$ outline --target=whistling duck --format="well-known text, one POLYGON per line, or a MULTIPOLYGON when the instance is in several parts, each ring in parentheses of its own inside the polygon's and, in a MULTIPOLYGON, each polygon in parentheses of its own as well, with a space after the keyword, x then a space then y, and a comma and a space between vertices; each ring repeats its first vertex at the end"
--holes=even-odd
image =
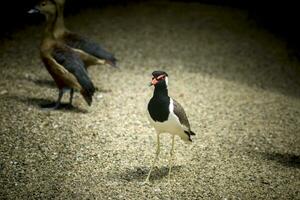
POLYGON ((152 80, 150 85, 154 85, 154 93, 148 104, 148 117, 151 125, 155 128, 157 135, 157 144, 156 155, 153 163, 147 177, 145 182, 148 182, 153 168, 157 160, 160 150, 160 133, 170 133, 172 136, 172 145, 170 153, 171 157, 169 161, 169 182, 172 166, 172 162, 173 156, 175 135, 177 135, 184 141, 189 143, 192 142, 191 136, 196 134, 191 130, 188 119, 185 112, 183 108, 176 100, 169 97, 168 92, 168 74, 163 71, 155 71, 151 74, 153 75, 152 80))
POLYGON ((35 8, 30 10, 29 13, 40 13, 46 16, 46 27, 45 31, 40 47, 40 52, 41 58, 48 71, 54 80, 59 90, 59 96, 57 101, 54 107, 50 107, 53 109, 59 108, 61 99, 65 91, 70 90, 70 104, 72 104, 73 92, 78 89, 89 106, 92 102, 92 97, 95 91, 94 86, 88 75, 83 62, 77 53, 70 48, 66 45, 56 40, 53 35, 54 24, 57 19, 57 11, 55 3, 53 0, 43 0, 36 5, 35 8))
POLYGON ((112 53, 109 52, 102 48, 101 46, 94 42, 80 35, 70 31, 65 27, 64 22, 64 8, 65 0, 54 0, 57 6, 58 11, 58 15, 54 28, 53 32, 55 38, 61 41, 69 46, 79 53, 82 59, 87 67, 91 65, 99 64, 103 64, 107 63, 114 67, 118 66, 116 64, 117 60, 112 53))

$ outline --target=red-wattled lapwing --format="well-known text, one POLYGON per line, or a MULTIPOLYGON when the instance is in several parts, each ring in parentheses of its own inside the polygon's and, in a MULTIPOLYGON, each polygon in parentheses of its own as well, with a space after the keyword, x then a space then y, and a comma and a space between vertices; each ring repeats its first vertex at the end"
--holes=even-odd
POLYGON ((70 104, 72 104, 73 92, 78 89, 89 106, 92 102, 92 97, 95 91, 94 86, 88 75, 83 63, 78 54, 66 45, 55 40, 53 36, 54 23, 57 17, 57 12, 55 2, 52 0, 44 0, 37 4, 34 9, 30 9, 29 13, 40 13, 46 16, 46 27, 45 31, 40 47, 40 52, 41 58, 48 71, 54 80, 59 90, 59 96, 57 101, 54 107, 50 107, 53 109, 59 108, 61 99, 65 91, 70 90, 70 104))
POLYGON ((100 64, 104 64, 106 63, 114 67, 118 67, 116 64, 117 60, 114 55, 106 50, 101 46, 93 41, 76 33, 70 31, 65 27, 64 22, 64 8, 65 0, 53 0, 56 4, 58 12, 57 21, 56 19, 53 31, 54 38, 64 43, 69 46, 79 54, 81 58, 84 62, 86 67, 93 65, 100 64))
POLYGON ((185 112, 182 106, 178 102, 168 96, 168 74, 163 71, 155 71, 151 74, 153 75, 151 85, 154 85, 154 93, 148 104, 148 114, 149 120, 151 124, 155 129, 157 133, 157 146, 155 158, 151 167, 148 175, 145 182, 148 182, 153 168, 157 160, 158 156, 160 152, 160 133, 170 133, 172 136, 172 145, 170 153, 169 168, 169 172, 168 176, 170 181, 170 177, 172 166, 172 161, 173 157, 174 145, 175 136, 177 135, 183 140, 187 142, 192 142, 191 136, 196 134, 191 130, 189 122, 185 112))

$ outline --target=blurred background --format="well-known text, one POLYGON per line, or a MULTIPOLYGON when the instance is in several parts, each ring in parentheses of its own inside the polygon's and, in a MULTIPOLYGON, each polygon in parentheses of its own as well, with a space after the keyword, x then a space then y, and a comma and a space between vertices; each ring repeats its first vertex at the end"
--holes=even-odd
MULTIPOLYGON (((296 50, 292 52, 297 55, 297 51, 300 45, 299 33, 300 33, 298 24, 300 16, 299 8, 297 5, 297 1, 290 0, 282 1, 274 1, 271 3, 267 1, 253 0, 182 0, 177 2, 197 2, 207 4, 239 8, 247 11, 249 19, 253 20, 259 25, 267 29, 281 38, 287 41, 290 48, 290 50, 296 50)), ((2 25, 2 29, 0 33, 0 37, 10 37, 11 33, 29 24, 41 23, 42 18, 28 16, 26 12, 38 1, 36 0, 16 0, 14 1, 7 1, 0 14, 0 21, 2 25)), ((87 0, 83 1, 77 0, 68 0, 66 3, 66 7, 65 12, 66 16, 78 13, 84 9, 108 6, 109 5, 126 5, 131 3, 146 2, 139 0, 87 0)))

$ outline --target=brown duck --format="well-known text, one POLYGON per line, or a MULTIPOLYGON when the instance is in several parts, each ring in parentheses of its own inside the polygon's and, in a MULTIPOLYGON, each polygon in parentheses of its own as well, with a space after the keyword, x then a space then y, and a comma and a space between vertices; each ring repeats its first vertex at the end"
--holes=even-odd
POLYGON ((91 65, 102 64, 108 63, 112 66, 116 67, 117 65, 116 64, 117 60, 113 54, 109 52, 104 49, 99 45, 93 41, 90 40, 80 35, 70 31, 65 27, 64 22, 64 8, 65 0, 54 0, 55 4, 56 3, 58 14, 53 31, 53 34, 56 39, 66 44, 72 48, 77 52, 81 55, 80 56, 85 63, 87 67, 91 65))
POLYGON ((50 107, 53 109, 56 109, 60 107, 61 99, 65 91, 70 90, 70 104, 72 104, 72 101, 74 90, 78 90, 81 93, 88 105, 91 105, 92 101, 92 97, 95 91, 94 86, 88 75, 83 62, 77 53, 70 48, 66 45, 56 40, 53 35, 54 26, 58 15, 55 3, 53 0, 43 0, 35 6, 35 8, 30 10, 29 13, 40 13, 46 16, 46 27, 45 31, 40 47, 40 52, 41 58, 48 71, 54 80, 59 90, 59 96, 57 101, 54 107, 50 107))

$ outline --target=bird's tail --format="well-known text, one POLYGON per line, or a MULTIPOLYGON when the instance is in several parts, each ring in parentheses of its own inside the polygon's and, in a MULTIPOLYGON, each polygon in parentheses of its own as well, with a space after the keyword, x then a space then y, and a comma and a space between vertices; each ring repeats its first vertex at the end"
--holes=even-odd
POLYGON ((186 133, 184 137, 181 137, 182 139, 188 143, 191 143, 192 142, 191 135, 195 135, 195 133, 190 130, 188 131, 183 131, 186 133))
POLYGON ((197 135, 192 131, 190 129, 189 134, 192 135, 197 135))
POLYGON ((107 63, 110 65, 114 67, 118 67, 116 62, 118 61, 113 55, 112 57, 106 60, 106 64, 107 63))

